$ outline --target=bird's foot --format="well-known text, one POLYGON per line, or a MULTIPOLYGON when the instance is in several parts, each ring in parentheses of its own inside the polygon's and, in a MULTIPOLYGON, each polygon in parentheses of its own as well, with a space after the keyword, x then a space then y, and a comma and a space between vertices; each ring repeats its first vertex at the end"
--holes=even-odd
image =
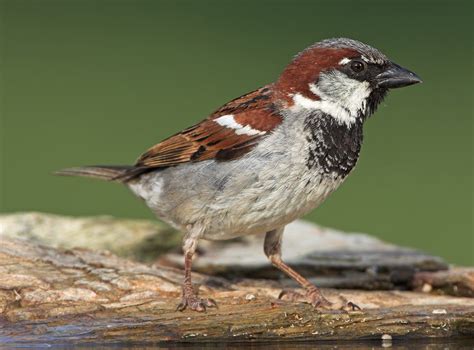
POLYGON ((304 294, 297 292, 293 290, 283 290, 280 294, 278 298, 281 299, 285 299, 294 302, 303 302, 308 303, 312 305, 317 308, 330 308, 333 304, 323 296, 319 290, 315 288, 308 288, 304 294))
POLYGON ((317 287, 311 287, 306 289, 306 293, 302 294, 293 290, 283 290, 280 294, 278 298, 284 300, 284 299, 295 302, 302 302, 312 304, 316 309, 333 310, 339 310, 350 311, 361 310, 361 308, 353 302, 349 301, 343 296, 339 295, 339 300, 336 302, 332 302, 325 298, 317 287))
POLYGON ((202 312, 206 311, 206 308, 215 307, 217 308, 217 303, 213 299, 207 298, 200 298, 194 294, 189 295, 183 295, 181 302, 178 305, 176 309, 178 311, 183 311, 188 308, 194 311, 202 312))

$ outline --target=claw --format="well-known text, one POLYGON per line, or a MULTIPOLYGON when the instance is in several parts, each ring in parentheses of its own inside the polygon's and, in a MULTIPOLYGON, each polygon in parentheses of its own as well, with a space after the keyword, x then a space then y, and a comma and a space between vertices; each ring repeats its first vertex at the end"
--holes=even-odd
POLYGON ((215 300, 211 298, 206 298, 208 299, 201 299, 204 300, 206 302, 206 306, 209 307, 213 307, 218 308, 218 305, 215 300))
POLYGON ((301 302, 308 303, 312 305, 317 309, 334 310, 338 310, 351 311, 362 310, 359 306, 352 302, 345 299, 344 297, 340 296, 340 300, 338 302, 334 303, 325 298, 318 289, 309 288, 304 295, 295 291, 291 290, 282 290, 279 295, 277 299, 286 299, 293 302, 301 302))
POLYGON ((296 301, 305 297, 301 294, 295 291, 291 290, 282 290, 279 295, 277 299, 281 299, 286 296, 290 301, 296 301))
POLYGON ((362 310, 361 307, 360 307, 356 304, 350 301, 347 304, 347 306, 351 308, 352 311, 360 311, 362 310))
POLYGON ((284 289, 278 295, 278 299, 282 299, 285 296, 289 297, 287 298, 293 301, 295 300, 295 297, 299 297, 303 296, 299 293, 292 290, 288 290, 284 289))
POLYGON ((182 300, 177 306, 175 310, 176 311, 180 311, 180 312, 185 310, 186 309, 186 305, 182 300))
POLYGON ((195 295, 190 295, 192 296, 183 296, 183 297, 182 301, 178 304, 176 310, 179 311, 183 311, 187 308, 188 308, 194 311, 200 312, 204 312, 209 306, 209 308, 213 307, 217 308, 218 307, 216 302, 212 299, 204 298, 199 298, 195 295))

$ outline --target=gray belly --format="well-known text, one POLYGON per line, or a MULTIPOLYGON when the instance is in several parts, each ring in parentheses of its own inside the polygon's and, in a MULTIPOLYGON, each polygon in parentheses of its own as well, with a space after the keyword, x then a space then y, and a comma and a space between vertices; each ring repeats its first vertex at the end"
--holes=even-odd
POLYGON ((261 233, 283 226, 308 212, 319 205, 343 181, 335 175, 320 174, 316 171, 309 171, 305 163, 300 161, 292 162, 281 155, 272 158, 267 156, 266 162, 256 159, 248 159, 217 163, 213 160, 179 166, 153 172, 142 176, 139 181, 130 185, 131 189, 146 201, 148 205, 161 219, 182 230, 186 230, 193 226, 198 225, 204 228, 203 238, 216 240, 227 239, 243 235, 261 233))

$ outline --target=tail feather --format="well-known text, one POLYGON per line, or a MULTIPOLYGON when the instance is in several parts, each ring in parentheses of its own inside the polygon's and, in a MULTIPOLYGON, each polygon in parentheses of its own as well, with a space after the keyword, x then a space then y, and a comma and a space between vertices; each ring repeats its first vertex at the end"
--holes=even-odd
POLYGON ((111 181, 125 182, 147 171, 145 169, 140 167, 130 166, 100 166, 88 166, 68 168, 57 171, 53 174, 63 176, 77 176, 95 178, 104 180, 111 181))

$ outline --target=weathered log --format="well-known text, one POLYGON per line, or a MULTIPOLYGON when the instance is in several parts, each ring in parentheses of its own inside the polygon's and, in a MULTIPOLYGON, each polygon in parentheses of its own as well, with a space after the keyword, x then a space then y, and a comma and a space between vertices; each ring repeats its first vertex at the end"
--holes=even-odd
POLYGON ((120 219, 107 216, 85 217, 73 217, 35 212, 26 212, 24 213, 0 214, 0 238, 17 238, 53 247, 67 249, 81 247, 99 250, 108 250, 118 255, 141 261, 151 261, 162 254, 180 246, 182 234, 157 221, 130 219, 120 219))
MULTIPOLYGON (((332 288, 351 288, 373 290, 410 289, 414 274, 420 272, 430 272, 447 269, 447 265, 442 259, 408 248, 395 246, 363 233, 348 233, 297 220, 286 228, 283 245, 284 259, 295 268, 320 286, 332 288)), ((140 261, 152 261, 157 259, 163 265, 180 267, 183 261, 180 246, 182 234, 159 223, 143 220, 130 220, 99 217, 74 218, 42 213, 21 213, 17 214, 0 215, 0 237, 19 238, 53 247, 64 248, 82 247, 91 249, 108 250, 118 255, 140 261)), ((228 241, 215 242, 203 241, 199 244, 199 258, 195 261, 193 269, 199 272, 231 278, 250 278, 281 279, 286 277, 270 265, 263 253, 263 236, 254 235, 228 241)))
MULTIPOLYGON (((288 226, 283 239, 283 254, 286 262, 311 279, 314 283, 323 287, 336 288, 349 288, 373 290, 411 289, 414 273, 447 270, 448 266, 441 258, 432 256, 416 250, 387 243, 366 234, 343 232, 302 221, 296 221, 288 226)), ((193 270, 208 274, 229 277, 286 279, 285 275, 271 266, 263 253, 263 235, 254 235, 240 238, 233 241, 217 242, 205 241, 200 244, 199 257, 193 265, 193 270)), ((183 260, 181 254, 169 252, 160 258, 159 262, 167 266, 182 267, 183 260)))
POLYGON ((474 269, 472 268, 454 267, 447 271, 425 272, 417 272, 413 279, 413 287, 419 291, 431 292, 431 291, 443 294, 458 296, 469 297, 474 298, 474 269))
POLYGON ((363 311, 317 311, 310 305, 276 299, 281 287, 277 281, 243 279, 233 283, 223 278, 195 274, 195 282, 199 284, 201 294, 214 298, 220 307, 203 313, 174 311, 180 295, 181 270, 156 265, 150 266, 124 259, 112 254, 84 249, 60 250, 14 239, 4 238, 0 241, 0 343, 9 345, 42 344, 82 344, 100 341, 101 344, 124 342, 130 343, 183 341, 188 342, 227 341, 248 341, 362 339, 439 337, 474 337, 474 299, 399 291, 385 291, 323 290, 330 300, 336 301, 338 293, 362 307, 363 311))

